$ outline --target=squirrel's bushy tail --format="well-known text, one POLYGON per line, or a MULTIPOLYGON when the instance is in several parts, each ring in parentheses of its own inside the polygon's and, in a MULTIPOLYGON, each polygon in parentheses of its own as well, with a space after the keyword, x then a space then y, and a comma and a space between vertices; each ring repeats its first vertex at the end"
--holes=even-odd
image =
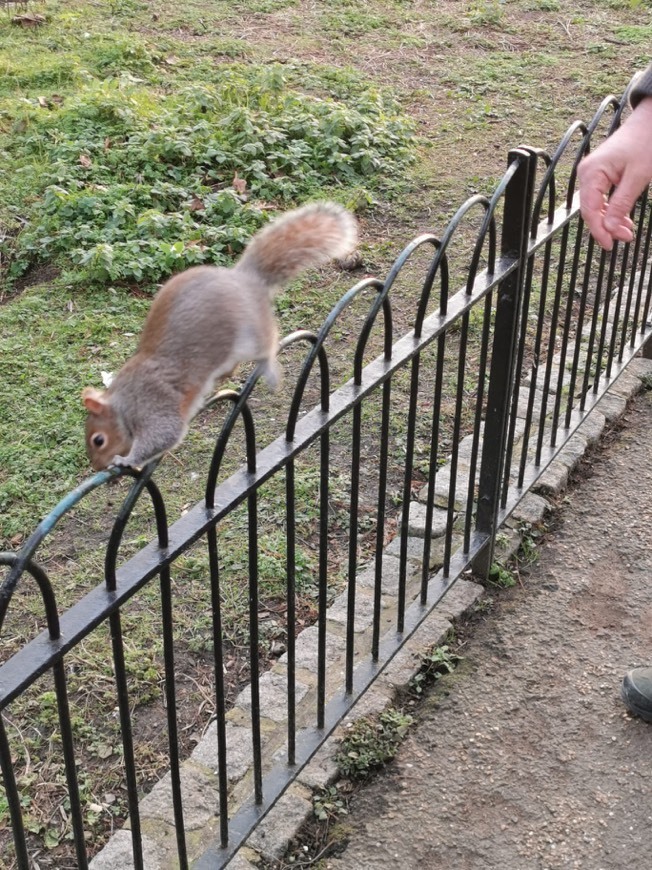
POLYGON ((357 241, 357 222, 352 214, 337 204, 330 202, 321 202, 308 205, 290 212, 272 222, 253 237, 236 266, 237 270, 255 271, 271 289, 280 288, 307 268, 318 266, 332 258, 342 257, 353 250, 357 241))

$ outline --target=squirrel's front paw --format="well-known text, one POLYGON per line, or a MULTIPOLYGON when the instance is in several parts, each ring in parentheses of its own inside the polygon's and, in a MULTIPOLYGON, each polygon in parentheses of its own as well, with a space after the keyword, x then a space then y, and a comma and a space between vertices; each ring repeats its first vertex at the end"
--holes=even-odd
POLYGON ((126 467, 136 467, 131 459, 127 456, 115 455, 111 462, 111 466, 126 467))

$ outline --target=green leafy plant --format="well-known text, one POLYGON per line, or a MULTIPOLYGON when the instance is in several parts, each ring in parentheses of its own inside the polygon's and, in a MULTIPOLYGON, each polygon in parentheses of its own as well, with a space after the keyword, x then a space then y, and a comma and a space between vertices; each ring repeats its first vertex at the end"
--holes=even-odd
POLYGON ((652 390, 652 374, 644 374, 640 376, 640 377, 644 390, 648 391, 652 390))
POLYGON ((413 717, 397 709, 390 709, 380 714, 377 721, 364 717, 353 723, 347 731, 337 755, 337 762, 341 772, 344 776, 354 779, 364 778, 372 771, 384 765, 394 757, 401 741, 414 721, 413 717))
POLYGON ((313 796, 313 812, 318 821, 331 821, 339 816, 348 815, 347 802, 337 785, 324 789, 313 796))
POLYGON ((298 92, 279 65, 262 68, 236 65, 223 68, 218 83, 184 85, 172 94, 159 95, 131 76, 85 80, 76 91, 44 112, 39 99, 8 100, 8 135, 2 142, 11 170, 0 171, 0 215, 3 201, 10 230, 0 245, 0 255, 7 261, 9 278, 17 278, 38 262, 53 260, 77 267, 79 277, 92 282, 155 283, 174 271, 203 262, 224 263, 240 252, 251 234, 266 220, 269 211, 322 192, 335 184, 359 190, 383 175, 389 176, 410 159, 411 128, 395 107, 378 92, 368 89, 349 102, 298 92))
POLYGON ((422 661, 420 670, 413 677, 410 681, 409 688, 411 693, 420 696, 428 684, 453 671, 462 657, 452 652, 448 645, 432 647, 420 656, 422 661))
POLYGON ((517 582, 513 571, 508 567, 500 562, 494 562, 489 569, 487 580, 489 584, 503 588, 510 588, 515 586, 517 582))
POLYGON ((517 555, 517 559, 519 566, 527 567, 537 563, 540 555, 538 547, 539 539, 541 536, 541 531, 528 523, 523 523, 519 528, 519 533, 521 537, 521 541, 517 555))

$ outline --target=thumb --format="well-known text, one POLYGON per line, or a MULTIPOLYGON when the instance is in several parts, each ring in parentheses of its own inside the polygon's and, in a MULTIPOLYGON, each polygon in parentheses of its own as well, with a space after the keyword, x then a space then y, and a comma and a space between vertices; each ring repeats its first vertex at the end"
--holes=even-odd
POLYGON ((630 171, 625 173, 609 200, 604 217, 604 226, 610 232, 615 232, 623 226, 631 227, 630 214, 639 196, 647 184, 647 179, 635 172, 630 171))

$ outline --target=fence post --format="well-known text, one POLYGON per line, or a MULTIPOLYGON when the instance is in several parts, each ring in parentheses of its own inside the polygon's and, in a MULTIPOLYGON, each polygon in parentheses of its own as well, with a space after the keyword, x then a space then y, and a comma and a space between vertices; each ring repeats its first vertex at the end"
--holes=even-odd
POLYGON ((517 260, 517 265, 499 285, 496 292, 496 310, 479 481, 476 525, 477 531, 489 534, 489 541, 473 562, 474 570, 484 577, 488 575, 493 559, 497 518, 508 431, 508 417, 513 388, 514 366, 523 280, 526 270, 526 260, 536 166, 536 156, 522 149, 513 149, 508 156, 508 168, 515 164, 514 173, 505 190, 501 245, 501 258, 517 260))

